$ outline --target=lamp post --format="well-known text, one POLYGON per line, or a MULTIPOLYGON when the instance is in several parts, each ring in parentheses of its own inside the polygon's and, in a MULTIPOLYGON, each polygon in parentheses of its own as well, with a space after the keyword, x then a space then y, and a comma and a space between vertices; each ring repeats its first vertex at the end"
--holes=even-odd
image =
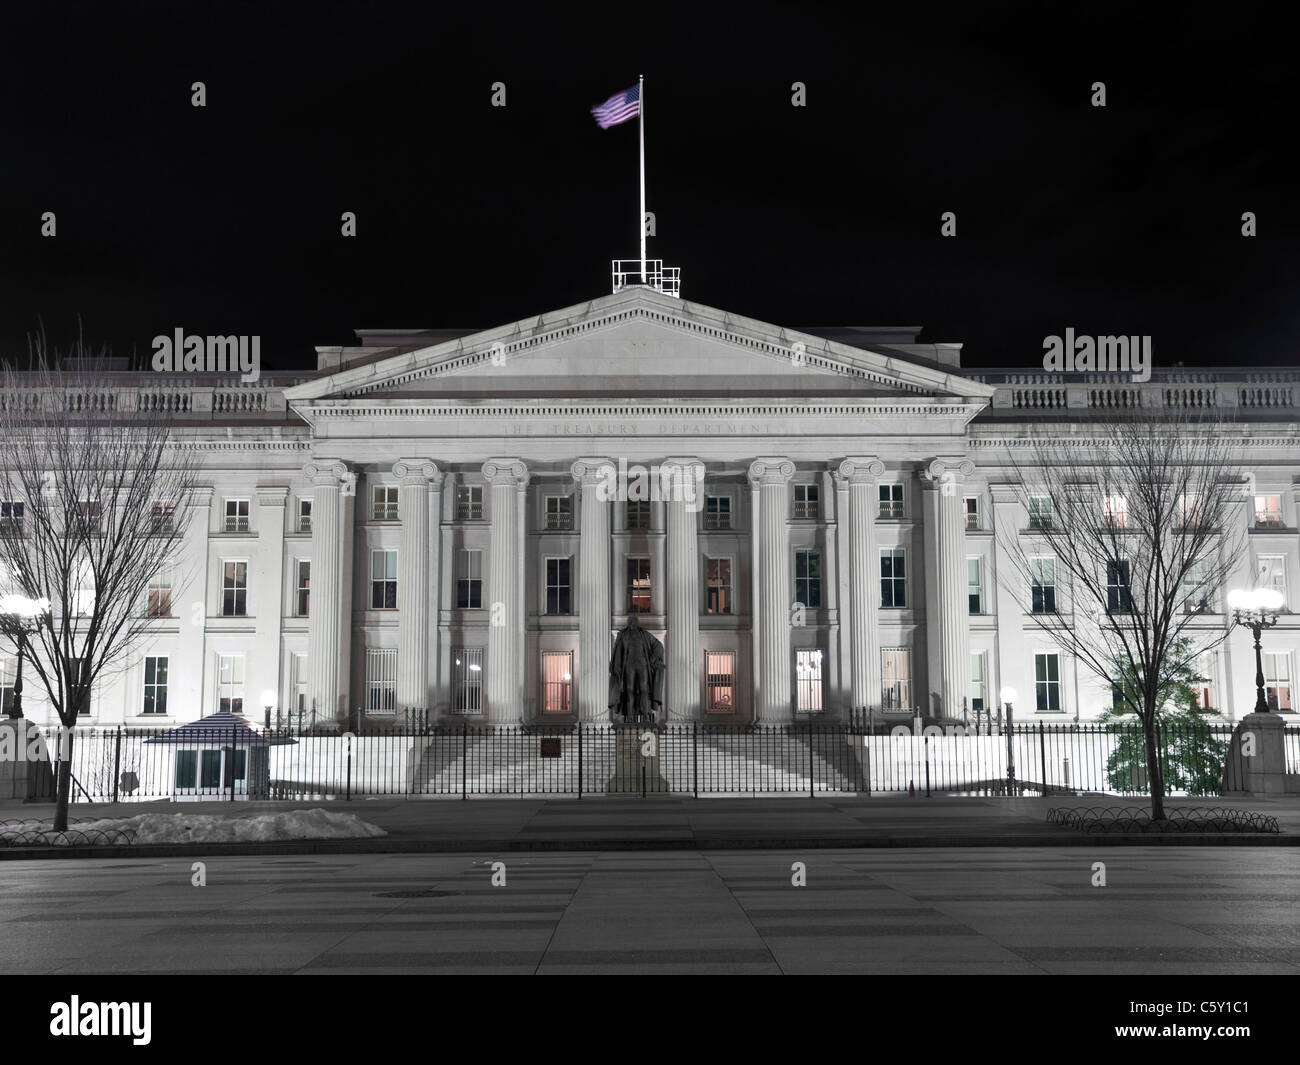
POLYGON ((18 594, 0 595, 0 616, 4 619, 3 623, 17 646, 17 661, 13 700, 7 713, 8 717, 15 719, 22 717, 22 666, 28 635, 38 630, 41 618, 49 614, 51 609, 50 601, 46 598, 34 599, 18 594))
POLYGON ((1233 611, 1233 622, 1250 630, 1253 635, 1256 664, 1256 680, 1257 696, 1254 713, 1271 713, 1266 698, 1262 663, 1261 632, 1275 624, 1284 602, 1283 594, 1274 589, 1263 588, 1251 590, 1234 590, 1228 594, 1227 603, 1233 611))
POLYGON ((1017 693, 1013 687, 1005 686, 1000 690, 1000 701, 1004 704, 1006 715, 1007 759, 1007 777, 1008 795, 1014 794, 1015 786, 1015 774, 1013 740, 1013 704, 1016 699, 1017 693))

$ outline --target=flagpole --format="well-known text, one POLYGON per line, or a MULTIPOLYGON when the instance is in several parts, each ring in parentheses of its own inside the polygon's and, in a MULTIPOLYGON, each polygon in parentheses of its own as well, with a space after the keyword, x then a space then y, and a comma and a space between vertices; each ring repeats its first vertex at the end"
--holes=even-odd
POLYGON ((646 264, 646 219, 645 196, 644 122, 644 87, 643 76, 639 75, 638 98, 639 96, 638 118, 640 149, 640 213, 639 220, 640 236, 641 282, 643 286, 647 283, 646 264))

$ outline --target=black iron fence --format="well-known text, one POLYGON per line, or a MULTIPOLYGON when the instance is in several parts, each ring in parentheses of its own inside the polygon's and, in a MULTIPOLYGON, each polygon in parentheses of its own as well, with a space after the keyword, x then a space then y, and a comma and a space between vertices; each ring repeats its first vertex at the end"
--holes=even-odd
MULTIPOLYGON (((218 799, 324 799, 369 796, 673 795, 875 793, 1027 795, 1087 793, 1141 795, 1149 793, 1143 735, 1137 726, 1020 724, 1009 730, 990 723, 978 729, 893 719, 880 724, 802 723, 779 726, 737 727, 691 724, 650 727, 590 725, 490 726, 395 719, 383 727, 369 720, 361 732, 289 727, 195 731, 127 728, 77 728, 72 751, 74 802, 218 799)), ((1230 746, 1232 725, 1165 727, 1157 741, 1167 793, 1174 795, 1218 795, 1230 746)), ((1287 771, 1300 774, 1300 726, 1286 729, 1287 771)), ((64 758, 56 732, 48 744, 52 761, 64 758)))

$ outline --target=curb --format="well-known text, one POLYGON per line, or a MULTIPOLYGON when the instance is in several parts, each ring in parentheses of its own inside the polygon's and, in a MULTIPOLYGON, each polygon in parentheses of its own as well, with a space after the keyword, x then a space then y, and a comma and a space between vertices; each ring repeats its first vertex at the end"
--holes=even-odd
POLYGON ((0 848, 0 860, 96 859, 298 855, 547 852, 599 851, 712 851, 737 850, 1004 848, 1010 847, 1189 846, 1239 846, 1300 847, 1300 836, 1244 833, 1072 834, 1065 835, 899 836, 754 837, 750 838, 697 836, 636 839, 621 838, 535 839, 407 839, 305 840, 256 843, 126 845, 0 848))

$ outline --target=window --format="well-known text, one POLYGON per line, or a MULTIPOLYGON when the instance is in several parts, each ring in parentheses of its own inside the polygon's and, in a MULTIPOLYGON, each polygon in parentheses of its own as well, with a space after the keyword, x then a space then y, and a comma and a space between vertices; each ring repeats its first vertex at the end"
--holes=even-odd
POLYGON ((1180 526, 1187 529, 1195 529, 1201 524, 1203 515, 1203 503, 1197 495, 1180 495, 1178 509, 1180 526))
POLYGON ((454 707, 457 712, 472 714, 482 713, 482 668, 484 652, 482 648, 459 648, 452 651, 453 663, 454 707))
POLYGON ((1035 684, 1036 710, 1042 712, 1053 712, 1061 710, 1061 688, 1059 670, 1059 656, 1055 653, 1035 653, 1035 684))
POLYGON ((373 550, 371 554, 371 609, 397 609, 397 551, 373 550))
MULTIPOLYGON (((86 660, 79 658, 70 658, 68 662, 67 680, 68 686, 72 688, 83 687, 87 682, 86 660)), ((90 716, 90 692, 87 690, 85 700, 78 711, 78 716, 90 716)))
POLYGON ((1215 690, 1217 671, 1217 654, 1211 650, 1198 655, 1193 666, 1197 679, 1193 687, 1193 692, 1197 705, 1201 710, 1210 711, 1217 709, 1215 690))
POLYGON ((794 484, 793 489, 793 517, 797 519, 818 519, 820 515, 820 504, 819 485, 812 483, 807 484, 794 484))
POLYGON ((242 714, 244 697, 245 663, 243 654, 219 655, 217 675, 218 687, 218 709, 223 712, 242 714))
POLYGON ((297 526, 298 533, 310 533, 312 530, 312 499, 299 499, 298 503, 297 526))
POLYGON ((1255 527, 1272 528, 1283 528, 1283 522, 1281 510, 1281 497, 1276 495, 1255 496, 1254 500, 1255 508, 1255 527))
POLYGON ((815 549, 795 551, 795 592, 796 602, 801 603, 808 608, 820 608, 821 577, 820 560, 820 551, 815 549))
POLYGON ((881 484, 879 488, 879 500, 880 504, 879 517, 884 518, 902 518, 904 514, 904 486, 900 484, 881 484))
POLYGON ((483 487, 478 485, 462 485, 457 488, 457 520, 480 520, 484 517, 483 496, 483 487))
POLYGON ((249 501, 245 499, 226 499, 225 507, 224 532, 246 532, 250 531, 249 514, 249 501))
POLYGON ((979 530, 980 526, 979 501, 977 497, 965 497, 964 502, 966 529, 969 531, 979 530))
POLYGON ((76 530, 79 536, 97 536, 102 535, 102 503, 95 501, 80 501, 78 505, 76 530))
POLYGON ((144 659, 144 680, 142 713, 146 715, 165 715, 167 711, 167 686, 168 658, 149 656, 144 659))
POLYGON ((910 648, 884 648, 881 653, 882 657, 882 710, 907 710, 913 707, 911 691, 910 664, 910 648))
POLYGON ((367 648, 366 653, 366 711, 374 713, 395 713, 396 705, 397 650, 367 648))
POLYGON ((474 549, 460 549, 457 553, 457 607, 463 609, 477 609, 482 607, 482 550, 474 549))
POLYGON ((546 615, 567 615, 571 613, 571 558, 547 558, 546 563, 546 615))
POLYGON ((705 530, 727 530, 732 528, 731 515, 731 498, 726 496, 706 496, 705 515, 705 530))
POLYGON ((651 527, 650 516, 650 504, 649 500, 631 499, 625 503, 626 525, 627 530, 647 530, 651 527))
POLYGON ((981 567, 981 561, 979 557, 967 557, 968 586, 968 613, 972 615, 978 615, 983 613, 981 567))
POLYGON ((1125 497, 1116 495, 1104 497, 1103 504, 1103 514, 1106 527, 1113 529, 1127 529, 1128 523, 1127 502, 1125 497))
POLYGON ((646 557, 628 557, 626 561, 627 567, 627 613, 650 613, 652 606, 650 570, 650 559, 646 557))
POLYGON ((1213 591, 1206 582, 1204 562, 1196 562, 1189 566, 1183 577, 1181 592, 1184 613, 1190 614, 1199 613, 1209 613, 1213 611, 1213 591))
POLYGON ((906 606, 905 551, 899 548, 881 549, 880 556, 881 588, 881 606, 885 608, 902 608, 906 606))
POLYGON ((175 769, 175 788, 179 790, 194 788, 198 769, 198 751, 191 749, 177 750, 175 769))
POLYGON ((24 503, 20 501, 2 501, 0 505, 0 535, 22 537, 24 530, 24 503))
POLYGON ((160 572, 151 577, 147 585, 146 608, 146 616, 150 618, 160 618, 171 617, 171 602, 172 590, 170 573, 160 572))
POLYGON ((822 665, 823 655, 822 650, 797 650, 795 663, 796 675, 796 710, 806 712, 817 712, 823 709, 822 665))
POLYGON ((545 498, 546 513, 545 518, 545 529, 550 530, 572 530, 572 497, 567 495, 550 495, 545 498))
POLYGON ((307 662, 307 655, 300 653, 292 653, 290 657, 290 666, 289 689, 290 701, 289 705, 290 725, 293 713, 304 714, 309 708, 307 698, 308 683, 307 662))
POLYGON ((1257 556, 1257 572, 1256 587, 1275 590, 1283 596, 1283 611, 1287 610, 1285 556, 1257 556))
POLYGON ((732 589, 731 582, 732 564, 730 559, 718 559, 708 558, 706 562, 706 612, 710 614, 732 614, 732 589))
POLYGON ((1052 504, 1050 496, 1030 496, 1028 502, 1029 526, 1030 530, 1046 530, 1052 527, 1052 504))
POLYGON ((1042 557, 1029 559, 1031 583, 1031 613, 1056 613, 1055 586, 1055 559, 1050 557, 1042 557))
POLYGON ((242 561, 224 561, 222 581, 222 616, 247 616, 247 563, 242 561))
POLYGON ((733 652, 705 652, 706 700, 706 711, 716 713, 730 713, 735 711, 734 692, 735 670, 735 656, 733 652))
POLYGON ((980 652, 971 653, 971 673, 970 710, 978 715, 984 711, 986 705, 985 654, 980 652))
POLYGON ((175 504, 167 502, 154 502, 151 506, 151 533, 158 535, 171 535, 175 529, 174 521, 175 511, 175 504))
POLYGON ((1265 682, 1265 691, 1267 704, 1272 711, 1288 711, 1292 709, 1290 690, 1290 653, 1283 651, 1266 651, 1262 653, 1265 682))
POLYGON ((383 485, 373 486, 372 505, 372 521, 397 521, 399 514, 399 490, 397 486, 383 485))
POLYGON ((1126 560, 1107 561, 1107 612, 1112 613, 1130 613, 1132 609, 1130 578, 1130 563, 1126 560))
POLYGON ((14 697, 14 687, 16 676, 16 658, 4 657, 0 659, 0 712, 7 714, 11 711, 14 697))
POLYGON ((543 712, 564 714, 572 712, 572 651, 564 652, 543 652, 542 657, 543 687, 543 712))
POLYGON ((296 564, 295 593, 294 604, 296 617, 309 617, 310 583, 310 570, 311 564, 309 560, 298 560, 296 564))

